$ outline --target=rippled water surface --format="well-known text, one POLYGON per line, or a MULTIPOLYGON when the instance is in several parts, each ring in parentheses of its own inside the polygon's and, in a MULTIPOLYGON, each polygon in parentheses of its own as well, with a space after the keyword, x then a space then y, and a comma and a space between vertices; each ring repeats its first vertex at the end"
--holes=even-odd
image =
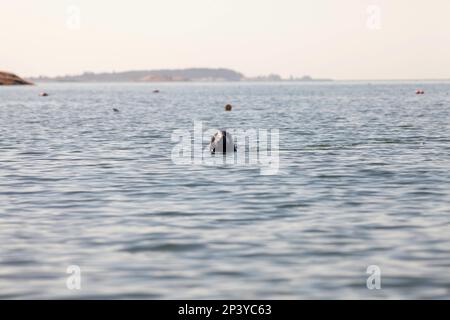
POLYGON ((450 83, 336 83, 299 84, 43 84, 33 87, 0 87, 0 298, 262 298, 328 298, 450 298, 450 83), (233 166, 177 165, 173 163, 171 133, 177 129, 193 130, 194 120, 203 121, 204 129, 223 127, 223 121, 235 128, 280 129, 279 172, 274 175, 263 175, 257 166, 233 166), (82 273, 82 290, 72 291, 66 287, 68 265, 79 265, 82 273), (382 290, 367 290, 368 265, 377 265, 381 268, 382 290), (236 107, 225 116, 223 106, 230 102, 236 107), (38 97, 40 91, 49 91, 50 97, 38 97), (418 87, 426 91, 425 95, 414 95, 418 87))

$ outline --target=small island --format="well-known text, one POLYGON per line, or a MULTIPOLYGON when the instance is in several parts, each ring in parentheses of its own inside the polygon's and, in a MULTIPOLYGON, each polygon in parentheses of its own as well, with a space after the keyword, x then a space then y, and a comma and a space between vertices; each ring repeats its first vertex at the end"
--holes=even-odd
POLYGON ((34 84, 30 82, 23 79, 12 73, 11 73, 0 71, 0 85, 30 85, 34 84))

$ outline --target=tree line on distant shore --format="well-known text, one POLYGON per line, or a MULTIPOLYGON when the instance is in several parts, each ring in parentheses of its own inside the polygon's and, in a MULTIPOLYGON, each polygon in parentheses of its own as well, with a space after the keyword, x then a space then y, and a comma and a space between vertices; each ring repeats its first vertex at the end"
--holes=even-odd
POLYGON ((332 81, 329 79, 314 79, 309 76, 305 76, 301 78, 296 78, 292 77, 285 79, 278 75, 272 74, 266 76, 252 77, 245 77, 242 73, 229 69, 221 68, 217 69, 203 68, 192 68, 188 69, 177 69, 145 70, 117 72, 100 73, 86 72, 79 75, 69 75, 53 77, 45 77, 43 76, 31 79, 32 81, 43 82, 133 82, 213 82, 256 81, 332 81))

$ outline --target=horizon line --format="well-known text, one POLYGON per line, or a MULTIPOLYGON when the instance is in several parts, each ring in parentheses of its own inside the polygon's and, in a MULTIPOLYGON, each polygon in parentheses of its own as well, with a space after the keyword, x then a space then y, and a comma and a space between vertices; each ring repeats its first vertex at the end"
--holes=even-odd
MULTIPOLYGON (((229 70, 240 74, 243 76, 243 80, 237 81, 223 81, 226 82, 252 82, 252 80, 245 80, 248 79, 254 79, 260 77, 267 77, 271 75, 280 76, 281 80, 275 81, 267 81, 263 80, 255 81, 254 82, 295 82, 299 80, 303 82, 308 82, 308 80, 300 80, 304 77, 311 77, 313 82, 320 82, 321 80, 330 81, 405 81, 450 81, 450 76, 445 78, 363 78, 359 79, 355 78, 344 79, 346 78, 320 77, 316 77, 309 74, 305 74, 301 76, 294 76, 293 80, 288 77, 283 77, 278 73, 274 72, 270 72, 266 74, 261 74, 254 76, 248 76, 234 68, 220 67, 182 67, 180 68, 166 68, 144 69, 146 68, 138 69, 129 69, 118 71, 114 70, 110 71, 81 71, 78 73, 69 73, 52 76, 45 75, 25 76, 22 78, 28 79, 32 79, 35 81, 39 78, 60 78, 81 76, 87 73, 98 74, 108 74, 132 72, 147 71, 155 71, 199 69, 222 70, 229 70)), ((163 82, 184 82, 182 81, 160 81, 163 82)), ((206 81, 186 81, 189 82, 208 82, 206 81)), ((140 81, 123 81, 132 83, 140 81)), ((101 81, 84 81, 87 82, 103 82, 101 81)), ((46 82, 61 82, 59 81, 43 81, 46 82)))

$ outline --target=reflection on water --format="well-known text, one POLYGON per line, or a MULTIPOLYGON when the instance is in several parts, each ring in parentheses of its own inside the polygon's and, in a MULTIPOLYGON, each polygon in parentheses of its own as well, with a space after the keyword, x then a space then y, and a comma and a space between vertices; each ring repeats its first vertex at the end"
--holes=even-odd
POLYGON ((158 84, 159 95, 152 94, 155 85, 124 84, 47 84, 36 87, 0 88, 0 298, 390 298, 450 298, 450 292, 450 100, 448 83, 324 83, 320 84, 158 84), (243 129, 253 128, 280 129, 280 167, 277 175, 262 176, 258 167, 185 165, 175 165, 171 159, 171 133, 177 129, 193 130, 194 121, 202 121, 210 130, 228 126, 243 129), (66 286, 66 268, 71 265, 81 266, 82 290, 69 291, 66 286), (381 268, 382 290, 368 290, 366 286, 368 265, 377 265, 381 268), (224 117, 223 106, 230 101, 236 107, 224 117), (414 95, 416 87, 425 88, 426 95, 414 95), (44 88, 50 97, 37 96, 44 88))

